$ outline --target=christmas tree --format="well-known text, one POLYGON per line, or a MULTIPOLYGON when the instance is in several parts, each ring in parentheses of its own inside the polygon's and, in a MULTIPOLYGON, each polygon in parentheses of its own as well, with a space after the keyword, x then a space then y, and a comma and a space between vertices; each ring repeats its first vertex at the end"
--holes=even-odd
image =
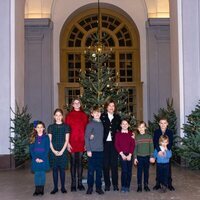
POLYGON ((16 106, 16 112, 12 110, 14 117, 11 121, 12 123, 11 130, 13 134, 14 135, 10 137, 10 141, 13 146, 10 149, 13 154, 14 157, 17 165, 21 163, 22 163, 28 159, 29 159, 29 139, 31 134, 33 130, 33 123, 30 122, 31 118, 31 115, 27 113, 27 107, 23 107, 21 110, 17 104, 16 106))
POLYGON ((185 135, 182 139, 180 149, 180 156, 183 157, 192 169, 200 169, 200 100, 199 102, 196 106, 195 111, 194 109, 188 117, 187 115, 187 123, 183 125, 183 128, 185 135))
POLYGON ((110 49, 106 51, 105 48, 101 42, 98 42, 97 38, 97 43, 93 48, 89 47, 85 53, 87 61, 86 66, 87 64, 86 72, 82 72, 80 76, 80 83, 84 90, 82 97, 81 95, 81 100, 84 106, 84 110, 89 114, 90 108, 94 105, 99 105, 103 109, 105 101, 111 98, 116 102, 117 109, 122 118, 128 118, 132 128, 136 124, 136 120, 134 116, 129 111, 127 103, 128 94, 128 90, 119 87, 119 85, 116 80, 119 77, 115 77, 114 68, 109 67, 109 60, 112 55, 112 50, 110 49))
POLYGON ((180 138, 177 134, 177 119, 175 111, 173 107, 173 100, 167 99, 166 101, 167 105, 166 108, 161 108, 158 110, 158 114, 154 114, 154 120, 153 122, 149 121, 148 123, 149 125, 148 129, 151 134, 153 135, 155 130, 159 128, 159 123, 160 119, 164 117, 167 118, 168 122, 168 127, 173 133, 173 144, 172 148, 173 154, 173 159, 176 160, 177 158, 178 143, 180 139, 180 138))

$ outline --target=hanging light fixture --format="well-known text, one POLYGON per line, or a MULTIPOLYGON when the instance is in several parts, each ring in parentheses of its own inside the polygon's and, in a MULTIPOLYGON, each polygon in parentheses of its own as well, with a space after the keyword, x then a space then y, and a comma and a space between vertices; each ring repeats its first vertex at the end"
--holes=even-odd
POLYGON ((106 37, 106 35, 105 33, 103 38, 102 33, 101 20, 101 16, 100 1, 100 0, 98 0, 97 5, 97 29, 96 34, 93 34, 92 37, 96 42, 91 46, 88 47, 84 52, 89 61, 91 61, 93 64, 98 65, 105 63, 110 57, 112 52, 112 48, 106 48, 104 43, 103 42, 104 37, 106 37))

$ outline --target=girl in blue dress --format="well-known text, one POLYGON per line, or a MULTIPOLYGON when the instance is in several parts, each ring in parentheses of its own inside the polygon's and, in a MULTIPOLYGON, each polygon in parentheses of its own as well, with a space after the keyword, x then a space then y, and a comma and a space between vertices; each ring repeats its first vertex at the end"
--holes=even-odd
POLYGON ((34 173, 35 191, 33 194, 34 196, 42 194, 41 195, 45 194, 44 193, 44 187, 46 180, 46 171, 49 170, 49 162, 48 155, 50 147, 50 144, 48 135, 46 135, 45 130, 45 126, 43 122, 39 121, 35 121, 34 124, 34 130, 31 136, 30 141, 30 145, 31 163, 31 168, 34 173))
POLYGON ((60 173, 61 189, 62 194, 68 192, 65 188, 65 171, 67 163, 67 145, 68 145, 70 129, 69 126, 63 123, 63 111, 60 109, 56 109, 54 112, 54 120, 55 122, 53 124, 49 125, 48 130, 50 141, 50 150, 51 148, 50 155, 50 165, 52 169, 53 173, 53 178, 54 188, 51 192, 51 194, 54 194, 58 192, 58 173, 60 173))

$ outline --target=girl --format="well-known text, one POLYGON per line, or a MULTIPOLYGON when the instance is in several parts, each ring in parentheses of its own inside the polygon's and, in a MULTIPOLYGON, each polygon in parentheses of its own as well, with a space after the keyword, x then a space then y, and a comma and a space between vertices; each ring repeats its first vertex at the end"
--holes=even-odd
POLYGON ((142 192, 142 173, 144 170, 144 190, 148 192, 150 190, 148 186, 149 172, 149 162, 154 163, 155 161, 155 159, 153 157, 154 148, 153 147, 153 143, 151 135, 146 132, 147 127, 145 122, 144 121, 140 121, 137 127, 139 133, 136 137, 136 147, 134 153, 135 158, 134 163, 136 166, 137 164, 137 181, 138 187, 137 192, 142 192))
POLYGON ((110 191, 111 182, 110 181, 110 168, 111 170, 113 189, 114 191, 118 191, 118 154, 115 148, 114 142, 115 140, 115 133, 121 129, 120 127, 121 119, 117 112, 116 106, 115 102, 111 99, 110 99, 104 104, 105 111, 101 116, 101 120, 103 124, 104 128, 104 164, 103 169, 105 185, 105 191, 110 191))
POLYGON ((132 175, 132 155, 134 151, 135 145, 135 141, 132 137, 132 132, 128 130, 129 126, 130 126, 127 120, 125 119, 123 119, 121 123, 121 131, 116 133, 115 144, 116 149, 118 152, 120 156, 121 170, 122 170, 121 175, 121 183, 122 189, 121 187, 121 192, 129 192, 130 188, 130 184, 132 175))
POLYGON ((68 150, 70 153, 70 158, 71 186, 71 192, 76 191, 76 172, 77 170, 78 178, 78 189, 81 190, 85 190, 85 189, 82 183, 82 176, 83 170, 82 159, 83 153, 85 150, 84 145, 85 147, 85 142, 84 137, 85 133, 85 129, 88 122, 88 117, 84 112, 82 108, 81 101, 78 99, 74 99, 72 102, 72 110, 67 114, 65 119, 65 123, 69 125, 71 130, 70 137, 69 136, 68 150))
POLYGON ((54 124, 49 125, 48 130, 50 141, 50 149, 51 147, 50 156, 50 166, 52 167, 53 171, 53 176, 54 188, 51 192, 51 194, 55 194, 58 190, 58 171, 60 172, 61 186, 61 190, 62 194, 67 192, 65 188, 65 170, 67 162, 67 150, 66 150, 68 143, 70 130, 69 126, 63 123, 63 112, 61 109, 57 108, 54 112, 54 120, 55 120, 54 124))
POLYGON ((39 194, 43 195, 44 193, 44 187, 46 179, 46 175, 45 173, 48 169, 49 171, 49 164, 48 155, 50 146, 49 139, 45 132, 45 126, 43 122, 39 121, 35 121, 34 124, 34 130, 31 136, 30 141, 30 145, 31 163, 31 168, 34 173, 35 189, 35 193, 34 191, 33 196, 39 195, 39 194))
POLYGON ((168 185, 168 179, 170 170, 170 159, 172 155, 171 149, 170 151, 167 146, 169 143, 169 139, 167 135, 161 135, 159 139, 160 150, 162 151, 162 155, 160 155, 156 148, 154 151, 154 157, 156 158, 157 168, 157 180, 161 185, 161 191, 165 193, 168 185))

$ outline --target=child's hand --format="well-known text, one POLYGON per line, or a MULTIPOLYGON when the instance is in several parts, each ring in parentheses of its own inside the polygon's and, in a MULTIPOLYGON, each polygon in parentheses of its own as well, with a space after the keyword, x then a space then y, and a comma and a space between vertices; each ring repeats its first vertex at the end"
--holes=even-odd
POLYGON ((132 132, 132 136, 131 136, 134 140, 135 138, 135 134, 136 133, 132 132))
POLYGON ((87 155, 88 157, 92 157, 92 152, 91 151, 87 151, 87 155))
POLYGON ((127 159, 127 161, 131 161, 131 159, 132 155, 130 154, 126 157, 127 159))
POLYGON ((94 135, 92 133, 90 136, 90 140, 93 140, 94 139, 94 135))
POLYGON ((122 157, 122 160, 127 160, 127 157, 122 153, 124 152, 120 152, 120 156, 122 157))
POLYGON ((63 154, 62 150, 61 152, 60 150, 58 153, 58 156, 62 156, 63 154))
POLYGON ((137 165, 138 163, 138 161, 135 157, 134 161, 134 165, 137 165))
POLYGON ((44 161, 41 159, 37 158, 36 161, 38 163, 42 163, 44 161))
POLYGON ((150 163, 155 163, 155 158, 151 157, 153 158, 150 158, 150 163))
POLYGON ((67 148, 67 149, 70 153, 72 149, 72 146, 69 144, 71 143, 68 143, 67 148))
POLYGON ((163 157, 164 156, 164 152, 163 151, 159 151, 158 154, 159 156, 163 157))

